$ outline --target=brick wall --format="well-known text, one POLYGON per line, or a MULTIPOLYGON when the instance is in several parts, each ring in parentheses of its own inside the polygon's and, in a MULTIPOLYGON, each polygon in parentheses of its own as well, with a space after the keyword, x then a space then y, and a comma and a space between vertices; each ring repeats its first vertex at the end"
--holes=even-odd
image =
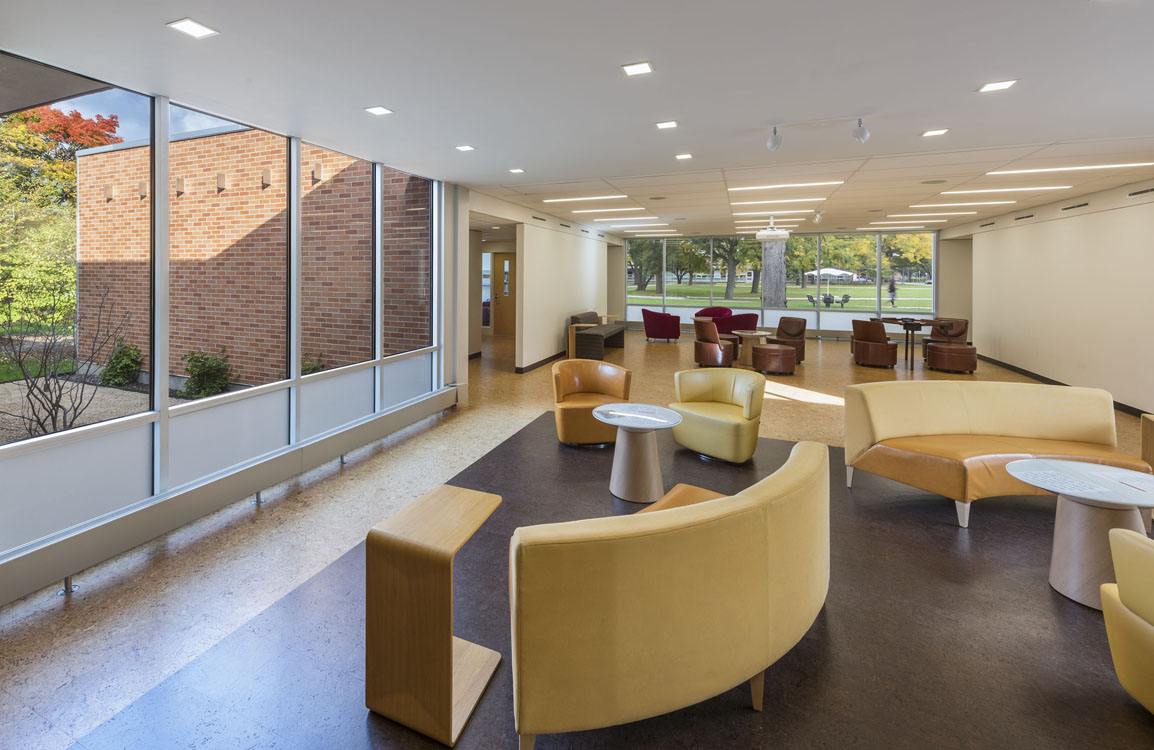
MULTIPOLYGON (((227 348, 235 382, 255 385, 285 378, 287 353, 287 141, 256 129, 170 143, 171 236, 170 371, 185 374, 181 356, 190 351, 227 348), (217 187, 217 174, 224 174, 224 189, 217 187)), ((302 353, 333 367, 369 359, 372 355, 371 202, 371 164, 306 144, 302 148, 302 353)), ((91 321, 105 289, 118 314, 130 313, 126 338, 147 353, 149 330, 149 201, 138 198, 137 183, 148 180, 149 148, 139 146, 80 156, 78 172, 78 245, 81 343, 91 339, 91 321), (113 200, 104 199, 104 185, 113 185, 113 200)), ((426 346, 431 340, 431 233, 430 181, 385 169, 382 211, 384 295, 383 335, 386 354, 426 346)))

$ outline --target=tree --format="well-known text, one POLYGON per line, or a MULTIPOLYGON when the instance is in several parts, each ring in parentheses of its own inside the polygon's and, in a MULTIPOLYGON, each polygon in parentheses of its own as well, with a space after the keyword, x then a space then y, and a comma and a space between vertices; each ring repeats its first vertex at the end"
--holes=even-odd
POLYGON ((78 150, 111 144, 123 141, 115 133, 119 125, 117 116, 85 118, 74 110, 67 115, 51 107, 44 106, 0 118, 0 182, 8 183, 7 188, 0 187, 0 194, 7 193, 3 198, 42 205, 57 204, 75 205, 76 177, 76 154, 78 150))
POLYGON ((683 240, 667 246, 667 261, 677 280, 677 284, 681 284, 685 276, 689 276, 689 286, 693 285, 695 274, 705 274, 709 268, 709 251, 708 244, 698 240, 683 240))
POLYGON ((627 244, 627 255, 637 292, 646 291, 650 281, 656 279, 655 292, 661 295, 664 291, 664 275, 662 267, 662 240, 650 239, 628 239, 627 244))
POLYGON ((756 241, 737 237, 719 237, 714 240, 713 250, 715 258, 720 257, 726 264, 727 276, 724 300, 734 300, 737 271, 744 255, 756 250, 757 246, 756 241))
POLYGON ((787 307, 787 271, 785 253, 788 240, 781 239, 762 242, 762 255, 761 266, 764 271, 764 279, 761 298, 763 307, 771 307, 782 308, 787 307))

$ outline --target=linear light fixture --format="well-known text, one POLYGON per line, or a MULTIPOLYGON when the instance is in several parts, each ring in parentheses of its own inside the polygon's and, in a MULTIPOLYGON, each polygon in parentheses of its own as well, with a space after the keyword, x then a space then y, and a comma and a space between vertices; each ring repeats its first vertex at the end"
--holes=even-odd
POLYGON ((844 181, 821 181, 823 182, 794 183, 741 187, 734 187, 728 188, 729 192, 770 189, 806 187, 836 185, 844 184, 844 181))
POLYGON ((638 224, 616 225, 611 226, 612 229, 621 229, 641 227, 656 227, 669 226, 669 223, 650 223, 646 224, 638 224))
MULTIPOLYGON (((734 224, 764 224, 767 222, 763 219, 755 219, 751 220, 734 220, 734 224)), ((806 217, 795 217, 797 216, 788 218, 788 221, 800 222, 806 220, 806 217)))
POLYGON ((948 207, 974 206, 997 205, 1012 204, 1017 202, 1012 200, 1000 200, 998 201, 987 201, 971 202, 949 203, 927 204, 916 204, 908 206, 911 208, 925 208, 948 207))
POLYGON ((641 211, 648 210, 643 207, 628 207, 626 208, 616 208, 590 209, 574 210, 570 213, 576 214, 591 213, 623 212, 641 211))
POLYGON ((988 175, 1003 175, 1076 171, 1122 168, 1133 168, 1154 166, 1154 162, 1146 162, 1144 163, 1133 163, 1111 164, 1047 168, 991 171, 986 173, 988 175))
POLYGON ((924 226, 919 225, 915 226, 880 226, 858 227, 855 231, 872 231, 899 230, 924 229, 924 226))
POLYGON ((655 220, 661 218, 659 217, 630 216, 632 217, 619 217, 597 218, 592 219, 593 221, 597 222, 631 220, 645 221, 650 219, 655 220))
POLYGON ((930 137, 943 135, 949 132, 948 128, 944 129, 937 129, 924 131, 921 135, 924 137, 930 137))
POLYGON ((635 63, 622 65, 622 68, 627 76, 633 76, 647 74, 653 72, 653 66, 648 60, 635 63))
POLYGON ((568 202, 594 200, 621 199, 629 197, 621 193, 614 195, 591 196, 581 197, 577 197, 553 199, 545 199, 541 202, 547 203, 568 202))
POLYGON ((693 158, 692 154, 686 153, 678 154, 674 157, 678 160, 687 160, 693 158))
POLYGON ((513 174, 521 174, 525 172, 525 170, 521 168, 512 168, 508 170, 508 171, 513 174))
POLYGON ((670 129, 678 127, 678 121, 665 121, 656 123, 656 127, 659 129, 670 129))
POLYGON ((202 39, 219 34, 219 32, 188 17, 166 24, 168 27, 189 35, 196 39, 202 39))
POLYGON ((987 83, 980 87, 979 92, 984 93, 1009 89, 1011 87, 1017 82, 1017 79, 1004 81, 987 83))
POLYGON ((828 198, 820 197, 815 198, 787 199, 773 200, 751 201, 731 202, 731 206, 746 205, 775 204, 780 203, 794 203, 807 202, 824 201, 828 198))
POLYGON ((1067 185, 1065 186, 1052 186, 1030 187, 1012 188, 980 189, 945 191, 938 193, 942 195, 993 193, 1010 192, 1041 191, 1070 189, 1072 186, 1067 185))
POLYGON ((454 148, 459 151, 466 152, 476 150, 470 145, 459 145, 454 148))
POLYGON ((379 116, 385 115, 394 113, 391 110, 383 106, 378 105, 376 106, 365 107, 365 111, 371 114, 379 116))
POLYGON ((919 220, 898 220, 886 221, 870 222, 871 225, 890 225, 926 223, 944 223, 948 221, 947 219, 923 219, 919 220))
POLYGON ((761 216, 804 213, 813 213, 815 209, 806 209, 802 210, 796 209, 789 209, 791 210, 769 211, 739 212, 733 213, 733 216, 761 216))
POLYGON ((888 214, 887 216, 891 218, 898 217, 919 217, 942 216, 969 215, 977 214, 979 212, 973 211, 957 211, 953 212, 937 212, 921 213, 899 214, 888 214))

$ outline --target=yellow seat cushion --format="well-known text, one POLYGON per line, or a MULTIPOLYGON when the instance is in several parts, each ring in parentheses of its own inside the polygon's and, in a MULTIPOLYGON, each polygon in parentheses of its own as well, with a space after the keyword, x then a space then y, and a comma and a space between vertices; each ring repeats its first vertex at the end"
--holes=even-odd
POLYGON ((741 463, 748 460, 756 450, 760 418, 744 419, 742 407, 720 402, 673 402, 668 407, 682 415, 682 422, 673 428, 673 437, 676 442, 698 453, 730 462, 741 463))
POLYGON ((578 392, 567 394, 563 399, 555 404, 555 419, 559 441, 569 444, 592 444, 615 443, 617 431, 615 426, 597 420, 592 413, 593 409, 604 404, 619 403, 623 400, 611 394, 578 392))
POLYGON ((1013 478, 1005 469, 1006 464, 1015 460, 1034 458, 1078 460, 1149 472, 1149 466, 1140 459, 1120 452, 1113 447, 1096 443, 994 435, 951 434, 890 438, 873 445, 854 462, 855 467, 963 502, 995 496, 1051 494, 1013 478))
POLYGON ((742 424, 750 421, 744 418, 742 407, 733 404, 716 402, 683 402, 670 404, 670 408, 684 415, 688 414, 707 419, 713 419, 732 424, 742 424))

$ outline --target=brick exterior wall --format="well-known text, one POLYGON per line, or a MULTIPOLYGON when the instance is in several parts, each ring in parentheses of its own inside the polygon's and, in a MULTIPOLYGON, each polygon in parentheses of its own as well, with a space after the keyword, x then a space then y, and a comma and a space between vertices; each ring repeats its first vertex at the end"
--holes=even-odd
MULTIPOLYGON (((287 370, 287 140, 256 129, 175 141, 170 144, 171 237, 170 256, 170 367, 173 374, 185 374, 181 356, 190 351, 227 348, 235 382, 256 385, 285 378, 287 370), (225 188, 217 189, 217 173, 224 173, 225 188)), ((372 357, 371 164, 324 149, 302 145, 302 355, 322 360, 330 369, 372 357), (320 166, 320 179, 314 179, 313 166, 320 166)), ((91 338, 92 322, 104 290, 117 315, 130 314, 125 338, 147 354, 149 339, 149 203, 137 195, 137 183, 149 180, 149 148, 137 146, 78 157, 78 248, 81 345, 91 338), (113 185, 114 199, 105 200, 104 186, 113 185)), ((429 181, 385 168, 382 221, 384 292, 383 336, 386 355, 428 345, 431 340, 431 193, 429 181)))

